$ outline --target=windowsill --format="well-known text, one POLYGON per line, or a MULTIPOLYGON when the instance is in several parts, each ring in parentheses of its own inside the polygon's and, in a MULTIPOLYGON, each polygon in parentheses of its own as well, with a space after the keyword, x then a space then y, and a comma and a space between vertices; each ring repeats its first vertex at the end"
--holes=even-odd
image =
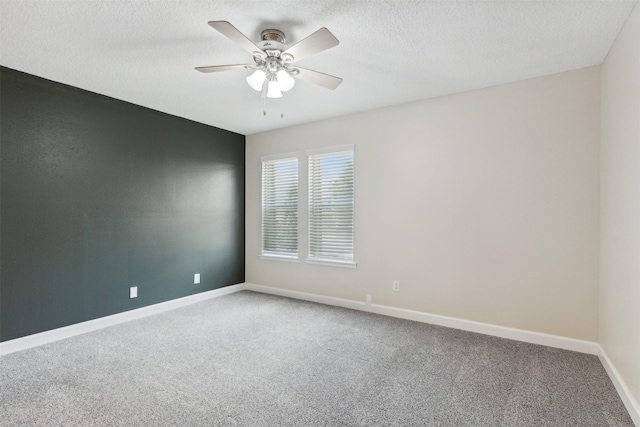
POLYGON ((304 261, 309 264, 323 265, 330 266, 346 268, 356 268, 357 264, 355 261, 343 261, 328 259, 312 258, 308 258, 304 261))
POLYGON ((296 256, 287 256, 271 254, 261 254, 258 258, 265 260, 270 260, 288 262, 294 262, 299 263, 301 259, 296 256))

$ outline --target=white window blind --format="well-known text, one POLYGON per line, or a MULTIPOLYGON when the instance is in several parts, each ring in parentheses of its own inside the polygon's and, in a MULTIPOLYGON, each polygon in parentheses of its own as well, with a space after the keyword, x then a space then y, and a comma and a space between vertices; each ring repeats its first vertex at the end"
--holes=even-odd
POLYGON ((298 158, 283 158, 262 160, 262 255, 281 257, 297 258, 298 253, 298 158))
POLYGON ((322 261, 353 264, 354 256, 354 155, 352 145, 350 149, 313 154, 309 152, 309 261, 322 261))

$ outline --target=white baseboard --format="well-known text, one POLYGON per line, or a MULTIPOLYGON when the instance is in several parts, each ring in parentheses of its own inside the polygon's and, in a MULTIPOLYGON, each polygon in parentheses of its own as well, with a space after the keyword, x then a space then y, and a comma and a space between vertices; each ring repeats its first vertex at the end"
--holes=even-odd
POLYGON ((252 291, 297 299, 324 304, 346 308, 367 311, 365 302, 362 302, 354 300, 332 297, 309 293, 278 288, 250 283, 245 283, 245 289, 252 291))
POLYGON ((347 308, 415 321, 443 326, 531 343, 601 356, 602 350, 597 343, 484 323, 376 304, 367 305, 364 301, 339 298, 248 283, 242 283, 221 288, 100 318, 0 343, 0 355, 7 354, 125 322, 156 314, 205 300, 240 291, 245 289, 263 293, 276 295, 347 308))
POLYGON ((599 357, 607 373, 614 385, 633 421, 637 427, 640 427, 640 404, 634 397, 625 382, 620 375, 605 351, 600 345, 600 352, 599 357))
POLYGON ((245 284, 241 283, 172 300, 136 309, 51 330, 15 339, 0 343, 0 355, 4 355, 82 334, 129 321, 138 319, 213 298, 237 292, 245 289, 245 284))
POLYGON ((276 295, 353 309, 394 317, 453 328, 473 332, 530 343, 596 355, 600 355, 600 348, 598 343, 594 342, 553 335, 513 328, 421 312, 376 304, 368 305, 363 301, 344 299, 260 285, 249 283, 245 283, 245 289, 258 292, 276 295))
POLYGON ((372 303, 370 312, 411 320, 468 331, 503 338, 568 350, 595 355, 599 354, 598 344, 594 342, 537 332, 491 324, 456 318, 421 312, 374 304, 372 303))

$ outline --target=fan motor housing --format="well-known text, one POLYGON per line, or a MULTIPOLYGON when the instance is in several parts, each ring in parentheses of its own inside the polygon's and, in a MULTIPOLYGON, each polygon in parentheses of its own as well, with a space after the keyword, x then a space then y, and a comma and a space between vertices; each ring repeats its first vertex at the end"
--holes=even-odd
POLYGON ((285 35, 282 31, 275 29, 266 29, 261 32, 261 40, 265 41, 266 40, 276 41, 283 44, 286 42, 285 35))
POLYGON ((286 41, 285 35, 282 31, 275 29, 266 29, 261 32, 261 41, 256 45, 266 52, 269 51, 278 51, 282 52, 282 51, 286 50, 285 40, 286 41))

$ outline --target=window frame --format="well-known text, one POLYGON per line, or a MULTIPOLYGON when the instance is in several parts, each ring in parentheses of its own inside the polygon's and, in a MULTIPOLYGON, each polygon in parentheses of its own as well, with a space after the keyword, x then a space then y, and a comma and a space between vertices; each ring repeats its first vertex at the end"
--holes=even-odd
POLYGON ((333 146, 307 150, 305 152, 307 159, 307 213, 307 256, 304 262, 311 264, 339 267, 352 268, 357 268, 356 255, 356 241, 355 237, 356 233, 356 195, 356 185, 355 144, 346 144, 348 145, 333 146), (311 205, 312 201, 311 196, 311 190, 312 182, 310 165, 312 156, 321 155, 346 153, 344 152, 350 152, 353 158, 353 187, 352 230, 352 248, 351 259, 345 260, 319 257, 311 255, 311 218, 312 212, 311 205))
POLYGON ((261 234, 260 259, 281 261, 288 262, 300 262, 300 241, 299 237, 300 227, 300 210, 299 206, 300 196, 300 157, 298 151, 278 154, 262 156, 260 157, 261 163, 261 172, 260 176, 261 182, 261 213, 260 217, 261 227, 261 234), (265 201, 264 166, 266 162, 286 161, 287 160, 296 161, 297 168, 296 173, 296 188, 297 192, 296 203, 296 244, 297 250, 295 255, 290 255, 282 253, 278 253, 265 251, 265 238, 264 213, 265 201))

